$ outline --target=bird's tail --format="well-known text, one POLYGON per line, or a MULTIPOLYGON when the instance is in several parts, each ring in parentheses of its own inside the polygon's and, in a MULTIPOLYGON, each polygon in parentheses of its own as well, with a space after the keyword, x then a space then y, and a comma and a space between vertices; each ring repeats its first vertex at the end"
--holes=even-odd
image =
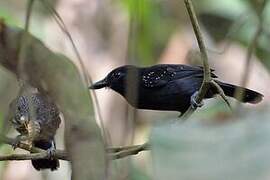
MULTIPOLYGON (((32 164, 33 166, 36 170, 47 169, 51 169, 52 171, 57 169, 59 166, 59 160, 55 159, 41 159, 37 160, 32 160, 32 164)), ((46 150, 50 149, 50 147, 51 149, 53 145, 54 147, 54 141, 37 141, 32 144, 36 147, 46 150)))
POLYGON ((233 97, 242 102, 247 103, 255 104, 260 102, 263 98, 263 95, 255 91, 242 87, 230 84, 225 83, 215 80, 215 82, 219 84, 223 90, 226 96, 228 96, 233 97), (234 97, 236 91, 241 91, 242 93, 242 97, 234 97))

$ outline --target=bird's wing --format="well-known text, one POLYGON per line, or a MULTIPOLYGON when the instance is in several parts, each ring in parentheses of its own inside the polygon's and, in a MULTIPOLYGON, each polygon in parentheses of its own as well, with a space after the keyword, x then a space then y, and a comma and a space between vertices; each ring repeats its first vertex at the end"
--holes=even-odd
MULTIPOLYGON (((143 86, 147 88, 152 88, 165 86, 168 82, 174 80, 181 79, 192 76, 201 77, 203 77, 203 71, 202 67, 196 66, 194 67, 186 65, 175 65, 172 64, 168 65, 156 65, 149 68, 145 68, 143 72, 141 81, 143 86)), ((214 78, 218 77, 214 74, 212 72, 215 70, 211 69, 211 75, 214 78)))

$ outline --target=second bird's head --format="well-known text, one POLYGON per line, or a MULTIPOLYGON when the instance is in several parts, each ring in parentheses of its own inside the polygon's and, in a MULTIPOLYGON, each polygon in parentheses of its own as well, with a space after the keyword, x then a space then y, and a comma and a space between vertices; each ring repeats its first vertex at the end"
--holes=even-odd
POLYGON ((12 115, 12 119, 10 119, 12 123, 15 127, 17 129, 27 130, 26 129, 28 122, 29 124, 30 118, 30 113, 29 102, 29 98, 26 96, 21 96, 16 99, 10 104, 10 108, 12 109, 14 114, 12 115))
POLYGON ((130 65, 125 65, 127 66, 122 66, 117 68, 113 70, 103 79, 93 84, 88 88, 93 89, 109 88, 114 90, 121 94, 124 94, 125 92, 127 81, 129 86, 136 84, 136 80, 138 75, 138 68, 134 66, 130 65))

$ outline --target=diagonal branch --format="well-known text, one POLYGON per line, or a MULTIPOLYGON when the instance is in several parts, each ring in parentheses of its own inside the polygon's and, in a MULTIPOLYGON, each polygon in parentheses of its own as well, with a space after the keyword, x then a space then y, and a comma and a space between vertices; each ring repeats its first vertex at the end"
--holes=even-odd
POLYGON ((109 154, 109 158, 113 160, 118 159, 120 159, 131 155, 135 155, 143 151, 147 151, 150 150, 150 144, 148 143, 144 143, 146 144, 131 146, 125 147, 124 146, 121 150, 118 148, 110 148, 111 150, 115 149, 113 150, 120 150, 118 151, 114 152, 116 153, 109 154))
POLYGON ((232 112, 232 108, 225 94, 224 93, 223 89, 217 84, 219 83, 217 83, 213 80, 212 79, 211 84, 212 86, 216 88, 218 93, 223 100, 227 105, 232 112))

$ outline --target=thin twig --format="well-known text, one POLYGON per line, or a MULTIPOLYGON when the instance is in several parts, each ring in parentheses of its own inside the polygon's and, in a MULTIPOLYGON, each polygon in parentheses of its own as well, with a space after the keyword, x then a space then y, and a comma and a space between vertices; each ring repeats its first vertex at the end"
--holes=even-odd
MULTIPOLYGON (((258 25, 255 33, 248 47, 246 57, 246 61, 244 69, 244 73, 240 84, 242 87, 246 87, 249 77, 250 73, 252 56, 258 44, 258 41, 263 31, 263 24, 264 19, 263 14, 267 1, 265 0, 263 0, 261 3, 261 7, 259 8, 260 10, 258 14, 258 25)), ((243 90, 240 89, 236 91, 235 96, 238 99, 242 99, 243 97, 243 90)), ((239 112, 241 108, 241 104, 239 100, 236 105, 236 112, 239 112)))
POLYGON ((250 13, 248 12, 243 12, 243 13, 239 15, 239 16, 235 18, 237 20, 233 21, 232 26, 231 24, 228 31, 225 35, 223 39, 226 40, 221 50, 217 49, 208 49, 207 48, 208 52, 218 54, 220 55, 226 52, 230 47, 233 42, 231 39, 231 38, 233 38, 233 34, 234 35, 239 32, 239 31, 243 26, 248 19, 250 19, 250 13))
MULTIPOLYGON (((35 147, 31 147, 27 144, 23 143, 19 143, 17 147, 25 150, 31 152, 31 154, 18 154, 4 155, 0 155, 0 161, 15 160, 28 160, 45 159, 50 157, 50 153, 45 150, 35 147)), ((128 146, 118 147, 111 147, 106 149, 108 157, 108 158, 112 160, 119 159, 129 156, 138 154, 139 152, 146 151, 150 150, 150 145, 149 143, 145 143, 141 145, 128 146)), ((55 152, 52 158, 56 158, 62 160, 70 161, 70 159, 67 152, 63 150, 55 150, 55 152)), ((5 136, 0 136, 0 142, 11 145, 12 147, 13 143, 14 145, 15 139, 9 138, 5 136)))
POLYGON ((30 19, 32 11, 32 10, 34 3, 35 0, 28 0, 27 7, 25 24, 25 31, 28 32, 29 30, 30 23, 30 19))
POLYGON ((35 153, 33 154, 18 154, 4 155, 0 155, 0 161, 9 161, 14 160, 18 161, 25 160, 29 160, 44 159, 48 158, 47 153, 35 153))
POLYGON ((149 143, 145 143, 141 145, 126 146, 118 147, 111 147, 106 149, 107 152, 109 153, 113 153, 117 152, 124 151, 132 149, 139 149, 143 148, 148 150, 149 148, 150 150, 150 145, 149 143))
POLYGON ((213 80, 211 81, 211 85, 215 87, 217 89, 218 93, 227 105, 230 109, 232 112, 232 108, 225 94, 224 93, 224 92, 220 86, 213 80))
MULTIPOLYGON (((185 0, 185 4, 191 21, 192 25, 197 41, 200 51, 203 63, 204 71, 204 82, 210 82, 211 80, 211 73, 208 61, 208 57, 206 48, 201 31, 196 15, 193 5, 191 0, 185 0)), ((198 96, 199 97, 198 100, 202 100, 205 93, 201 92, 198 96)), ((205 91, 201 89, 200 91, 205 91)))
POLYGON ((0 161, 6 161, 17 160, 15 161, 21 160, 19 161, 26 160, 32 160, 43 159, 54 158, 62 160, 70 161, 69 157, 68 157, 66 152, 63 151, 63 153, 59 152, 62 150, 57 150, 55 154, 54 154, 52 158, 48 151, 43 152, 27 154, 18 154, 4 155, 0 155, 0 161))
POLYGON ((29 29, 30 25, 31 16, 33 8, 33 7, 35 0, 28 0, 27 4, 26 17, 25 21, 24 30, 22 34, 21 35, 18 49, 17 54, 19 55, 17 55, 19 62, 18 64, 19 76, 23 76, 19 79, 25 79, 23 71, 22 65, 24 61, 24 48, 26 47, 25 43, 26 45, 27 41, 28 43, 26 34, 29 33, 29 29))
MULTIPOLYGON (((200 29, 199 25, 195 12, 193 5, 191 0, 184 0, 187 11, 190 18, 191 23, 195 34, 200 51, 202 61, 203 61, 204 74, 204 78, 197 97, 196 96, 196 100, 199 104, 202 101, 206 93, 209 88, 209 83, 211 80, 211 73, 210 68, 208 62, 207 50, 203 40, 202 34, 200 29)), ((190 106, 186 113, 182 116, 185 121, 196 109, 190 106)))
MULTIPOLYGON (((203 81, 195 100, 199 103, 202 101, 207 92, 211 86, 212 83, 216 88, 223 99, 225 100, 226 104, 230 106, 228 102, 225 97, 224 93, 221 87, 216 83, 213 84, 212 81, 210 66, 209 67, 207 51, 199 25, 194 8, 191 0, 184 0, 186 8, 188 12, 193 29, 197 40, 198 45, 200 50, 201 58, 203 62, 204 76, 203 81)), ((196 106, 195 108, 190 106, 188 110, 183 114, 182 119, 184 120, 188 119, 191 115, 196 109, 196 106)))
MULTIPOLYGON (((48 157, 48 155, 49 155, 47 151, 36 147, 32 147, 27 144, 19 142, 17 146, 18 148, 23 149, 32 153, 37 153, 41 155, 35 155, 33 156, 34 158, 39 156, 42 157, 48 157)), ((63 150, 56 150, 55 153, 55 157, 62 160, 69 160, 69 159, 66 152, 63 150)), ((0 142, 13 146, 16 141, 14 140, 16 139, 9 138, 5 136, 0 135, 0 142)), ((20 158, 22 158, 22 155, 19 155, 20 158)), ((14 156, 9 157, 12 158, 14 158, 14 156)), ((3 155, 2 158, 4 157, 3 155)), ((42 159, 44 158, 39 158, 42 159)))
POLYGON ((135 155, 139 153, 139 152, 146 151, 150 150, 150 145, 147 143, 141 145, 137 145, 133 147, 129 147, 129 149, 124 150, 111 154, 109 154, 109 158, 113 160, 118 159, 120 159, 131 155, 135 155))
MULTIPOLYGON (((81 70, 82 68, 83 76, 84 80, 87 85, 92 85, 93 83, 92 77, 89 74, 87 70, 84 65, 82 58, 76 45, 66 25, 60 15, 49 2, 45 0, 41 0, 42 3, 53 16, 54 19, 60 28, 67 37, 71 44, 75 54, 79 62, 81 70)), ((101 114, 100 105, 97 98, 95 91, 92 91, 93 99, 94 103, 96 104, 97 116, 100 121, 100 124, 103 136, 105 137, 104 139, 106 144, 108 144, 111 138, 109 132, 106 131, 103 118, 101 114)))

